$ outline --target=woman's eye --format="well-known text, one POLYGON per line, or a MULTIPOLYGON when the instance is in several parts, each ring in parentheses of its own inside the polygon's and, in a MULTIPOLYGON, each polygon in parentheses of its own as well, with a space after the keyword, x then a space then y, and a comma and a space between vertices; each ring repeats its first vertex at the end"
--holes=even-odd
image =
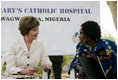
POLYGON ((36 29, 33 30, 36 31, 36 29))

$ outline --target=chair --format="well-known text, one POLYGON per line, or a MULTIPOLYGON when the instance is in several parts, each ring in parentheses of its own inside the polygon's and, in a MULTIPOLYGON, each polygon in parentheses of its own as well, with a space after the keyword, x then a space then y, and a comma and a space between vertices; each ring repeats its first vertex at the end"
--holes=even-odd
POLYGON ((74 68, 70 70, 70 79, 75 79, 75 72, 74 68))
POLYGON ((43 79, 48 79, 48 73, 43 71, 43 79))

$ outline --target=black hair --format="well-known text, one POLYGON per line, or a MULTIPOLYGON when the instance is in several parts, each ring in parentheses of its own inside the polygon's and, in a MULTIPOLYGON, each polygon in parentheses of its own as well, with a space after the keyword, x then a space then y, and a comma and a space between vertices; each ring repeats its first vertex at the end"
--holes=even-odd
POLYGON ((86 35, 84 36, 93 40, 97 40, 101 38, 101 31, 100 27, 97 23, 97 22, 92 21, 88 21, 84 23, 81 25, 83 32, 83 34, 86 35))

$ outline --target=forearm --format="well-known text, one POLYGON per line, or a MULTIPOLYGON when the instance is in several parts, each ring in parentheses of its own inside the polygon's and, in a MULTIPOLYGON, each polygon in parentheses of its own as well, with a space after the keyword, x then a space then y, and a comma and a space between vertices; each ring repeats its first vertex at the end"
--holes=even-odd
POLYGON ((18 74, 18 72, 22 70, 21 68, 13 66, 10 66, 6 65, 6 71, 10 74, 18 74))
POLYGON ((22 70, 18 72, 18 74, 27 75, 32 75, 38 70, 32 67, 30 67, 26 69, 22 69, 22 70))

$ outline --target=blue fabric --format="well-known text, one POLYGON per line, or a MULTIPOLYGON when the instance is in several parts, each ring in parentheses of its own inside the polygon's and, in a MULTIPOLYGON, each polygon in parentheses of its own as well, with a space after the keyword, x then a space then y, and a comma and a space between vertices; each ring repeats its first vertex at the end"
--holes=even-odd
POLYGON ((111 75, 117 71, 117 53, 116 55, 117 51, 117 44, 116 46, 115 42, 109 40, 103 39, 101 39, 97 41, 96 45, 93 46, 90 52, 89 47, 89 46, 80 42, 76 47, 76 53, 75 57, 72 62, 70 66, 70 70, 71 69, 76 65, 80 65, 79 59, 78 61, 79 56, 81 56, 89 54, 94 54, 98 56, 98 60, 101 65, 101 66, 103 69, 103 71, 106 77, 110 77, 111 75))

